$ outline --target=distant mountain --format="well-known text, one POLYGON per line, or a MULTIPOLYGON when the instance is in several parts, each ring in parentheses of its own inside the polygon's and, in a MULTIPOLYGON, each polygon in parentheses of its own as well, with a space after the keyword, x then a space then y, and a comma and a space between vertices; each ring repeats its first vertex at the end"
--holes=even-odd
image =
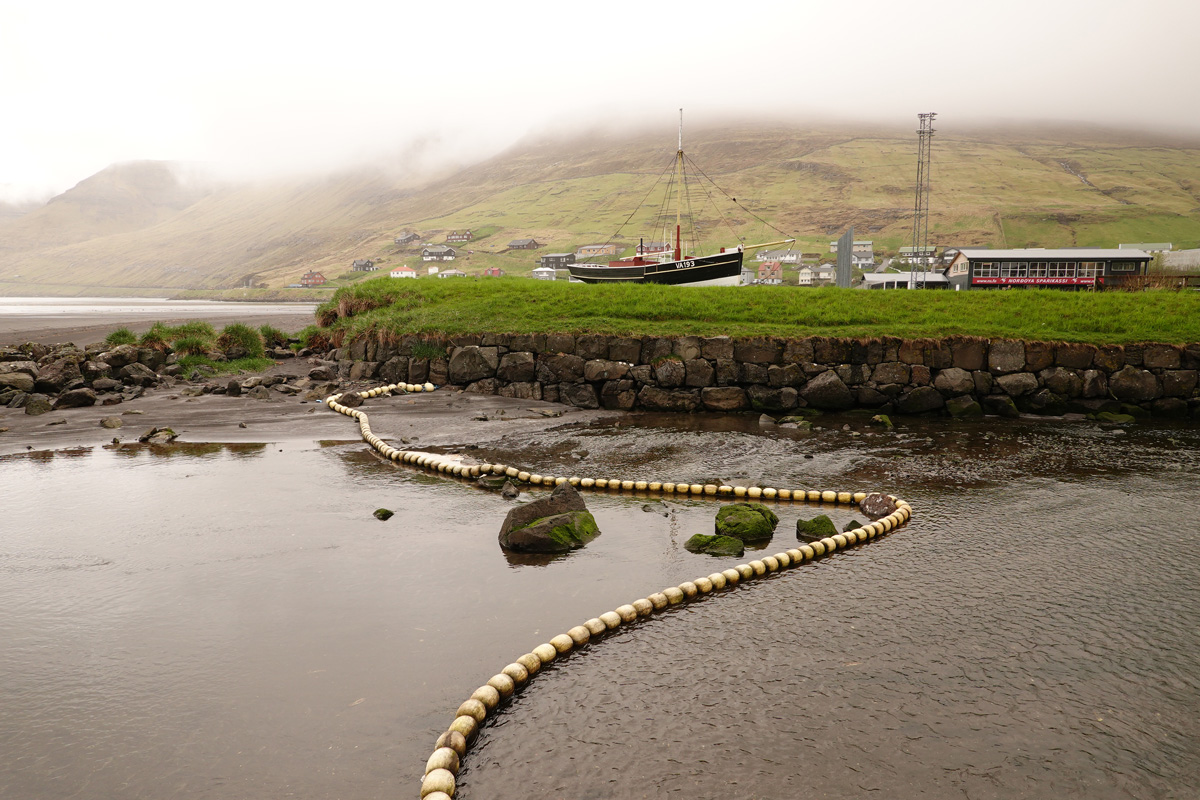
POLYGON ((179 166, 164 162, 143 161, 113 165, 85 180, 66 192, 53 198, 43 206, 10 219, 0 229, 0 252, 27 251, 70 244, 126 232, 143 230, 168 220, 206 195, 209 190, 182 180, 179 166))
POLYGON ((36 203, 7 202, 0 201, 0 226, 37 209, 40 205, 36 203))
MULTIPOLYGON (((509 239, 535 238, 553 252, 606 241, 626 221, 675 154, 675 137, 642 133, 538 140, 432 180, 361 169, 318 180, 218 186, 188 181, 174 165, 148 161, 110 167, 33 211, 0 220, 0 289, 81 294, 91 287, 227 288, 250 280, 276 287, 294 282, 310 268, 333 278, 348 271, 353 259, 374 258, 385 264, 419 260, 419 254, 394 246, 393 236, 411 229, 440 244, 450 230, 473 229, 478 239, 462 249, 475 251, 456 265, 469 270, 495 265, 527 272, 538 253, 506 251, 509 239)), ((930 239, 942 246, 1114 246, 1120 242, 1171 241, 1179 246, 1200 244, 1200 145, 1093 129, 951 131, 942 126, 933 143, 930 239)), ((885 252, 910 243, 917 137, 910 131, 763 124, 689 130, 686 150, 697 166, 729 195, 714 190, 693 212, 699 225, 721 243, 777 237, 771 227, 794 234, 805 251, 828 252, 828 242, 850 226, 885 252)), ((627 244, 654 233, 631 222, 618 237, 627 244)))

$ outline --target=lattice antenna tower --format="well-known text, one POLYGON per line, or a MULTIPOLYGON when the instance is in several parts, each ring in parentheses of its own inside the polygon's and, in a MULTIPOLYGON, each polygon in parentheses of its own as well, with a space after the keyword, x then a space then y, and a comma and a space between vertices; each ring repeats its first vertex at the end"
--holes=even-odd
MULTIPOLYGON (((931 142, 934 132, 932 124, 937 115, 933 112, 918 114, 920 125, 918 132, 918 168, 914 209, 914 217, 912 243, 912 257, 918 260, 921 265, 920 287, 923 288, 926 280, 926 260, 928 245, 928 224, 930 181, 930 158, 931 142)), ((912 286, 913 268, 910 263, 910 286, 912 286)))

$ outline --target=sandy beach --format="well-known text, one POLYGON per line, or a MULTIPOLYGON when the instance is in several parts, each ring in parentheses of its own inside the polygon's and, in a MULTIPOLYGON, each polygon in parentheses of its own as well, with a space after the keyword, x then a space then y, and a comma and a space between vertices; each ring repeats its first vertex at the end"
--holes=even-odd
MULTIPOLYGON (((178 442, 257 442, 295 440, 358 440, 357 426, 317 402, 275 393, 270 401, 210 394, 190 398, 181 392, 194 383, 170 378, 166 385, 147 389, 142 397, 115 405, 56 410, 38 417, 25 414, 23 409, 0 408, 0 455, 36 450, 54 450, 105 445, 116 439, 130 442, 152 427, 169 427, 179 434, 178 442), (120 429, 101 427, 100 420, 113 417, 121 419, 120 429)), ((556 404, 448 391, 372 400, 368 412, 377 431, 386 438, 417 437, 413 447, 459 444, 544 429, 548 425, 599 418, 614 412, 589 411, 556 404)), ((65 325, 46 315, 28 314, 0 316, 0 344, 31 342, 47 344, 72 342, 80 346, 101 340, 113 329, 124 326, 138 332, 158 321, 171 324, 206 317, 216 326, 226 323, 220 318, 198 314, 163 318, 132 310, 126 314, 71 314, 65 325)), ((235 318, 251 325, 270 324, 286 331, 297 331, 312 322, 311 314, 277 307, 255 313, 255 307, 247 304, 246 313, 235 318)), ((306 376, 317 359, 297 358, 280 361, 259 375, 306 376)), ((233 376, 219 376, 209 380, 224 385, 233 376)), ((370 380, 352 388, 368 388, 379 382, 370 380)))
MULTIPOLYGON (((38 416, 27 416, 22 409, 0 408, 0 444, 0 456, 25 451, 101 446, 114 440, 132 441, 152 427, 169 427, 179 434, 179 442, 267 442, 291 440, 359 440, 357 425, 318 402, 277 394, 269 401, 219 395, 184 396, 180 390, 192 384, 182 380, 174 385, 148 389, 141 398, 116 405, 57 410, 38 416), (116 429, 101 427, 101 419, 118 417, 123 425, 116 429)), ((533 434, 551 425, 613 416, 617 412, 589 411, 557 404, 465 393, 454 389, 375 399, 364 405, 378 434, 389 440, 411 439, 413 449, 496 439, 513 434, 533 434)), ((288 359, 257 375, 305 376, 312 366, 307 359, 288 359)), ((367 388, 379 382, 367 382, 353 388, 367 388)), ((228 376, 212 380, 227 383, 228 376)))

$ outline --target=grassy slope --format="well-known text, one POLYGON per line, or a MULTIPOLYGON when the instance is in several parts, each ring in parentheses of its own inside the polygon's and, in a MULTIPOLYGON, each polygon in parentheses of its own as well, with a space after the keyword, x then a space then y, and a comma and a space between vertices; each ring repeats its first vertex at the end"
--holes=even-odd
POLYGON ((340 316, 331 327, 354 335, 372 331, 395 335, 422 334, 434 336, 486 332, 508 333, 555 332, 631 335, 836 336, 852 337, 895 336, 910 338, 966 335, 1096 343, 1165 342, 1200 342, 1200 295, 1154 291, 1139 293, 1072 293, 1050 290, 995 292, 881 292, 832 288, 784 291, 771 287, 686 288, 645 285, 583 285, 518 278, 393 280, 383 277, 340 292, 317 315, 340 316))
MULTIPOLYGON (((23 244, 0 254, 0 293, 13 281, 71 287, 97 285, 225 288, 239 285, 248 275, 275 288, 294 282, 309 268, 332 277, 342 274, 354 258, 376 258, 384 269, 401 264, 419 267, 419 253, 392 245, 392 237, 402 230, 418 230, 427 241, 441 242, 451 229, 486 227, 492 235, 463 249, 475 252, 454 265, 471 273, 490 265, 526 275, 540 254, 608 240, 673 157, 673 137, 657 136, 534 143, 418 187, 378 173, 357 173, 304 184, 232 187, 214 191, 188 207, 159 215, 142 210, 110 236, 98 236, 93 205, 82 223, 88 239, 64 244, 61 234, 32 246, 30 236, 72 225, 63 202, 0 225, 0 240, 23 244), (508 240, 532 236, 547 245, 537 252, 504 253, 508 240)), ((931 238, 942 245, 1041 246, 1111 246, 1124 241, 1171 241, 1182 247, 1200 244, 1200 149, 1194 145, 1154 146, 1100 133, 1058 133, 1051 137, 1002 133, 971 134, 941 129, 933 146, 931 238)), ((827 253, 829 241, 853 224, 857 238, 872 238, 880 251, 909 244, 916 139, 909 133, 815 130, 777 125, 694 131, 687 146, 696 163, 743 204, 779 228, 797 235, 804 250, 827 253)), ((692 209, 712 234, 709 244, 731 242, 719 218, 732 218, 736 234, 753 243, 776 235, 725 199, 692 209)), ((637 220, 622 232, 626 245, 659 234, 637 220)))

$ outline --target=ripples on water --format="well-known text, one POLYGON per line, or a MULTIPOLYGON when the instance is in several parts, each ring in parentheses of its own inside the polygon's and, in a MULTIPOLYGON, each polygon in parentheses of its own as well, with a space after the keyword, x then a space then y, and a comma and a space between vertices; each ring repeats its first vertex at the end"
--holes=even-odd
MULTIPOLYGON (((1085 424, 909 425, 892 434, 864 432, 764 433, 738 419, 644 419, 631 427, 558 429, 530 442, 506 442, 471 454, 562 474, 743 481, 822 488, 879 485, 912 501, 915 521, 892 537, 638 624, 548 669, 484 730, 460 777, 460 797, 473 797, 971 797, 1190 797, 1200 794, 1199 570, 1193 505, 1200 471, 1200 435, 1195 429, 1141 426, 1122 434, 1085 424)), ((423 760, 460 701, 512 658, 589 617, 660 588, 734 563, 686 553, 681 542, 712 525, 713 503, 670 502, 670 517, 641 511, 646 499, 591 497, 603 535, 584 550, 534 567, 503 558, 495 542, 504 501, 461 484, 398 470, 363 453, 363 446, 286 443, 251 449, 104 450, 0 459, 0 486, 9 527, 0 532, 0 797, 415 797, 423 760), (379 505, 398 511, 387 524, 368 516, 379 505)), ((817 513, 805 506, 783 506, 773 548, 791 546, 795 518, 817 513)))

